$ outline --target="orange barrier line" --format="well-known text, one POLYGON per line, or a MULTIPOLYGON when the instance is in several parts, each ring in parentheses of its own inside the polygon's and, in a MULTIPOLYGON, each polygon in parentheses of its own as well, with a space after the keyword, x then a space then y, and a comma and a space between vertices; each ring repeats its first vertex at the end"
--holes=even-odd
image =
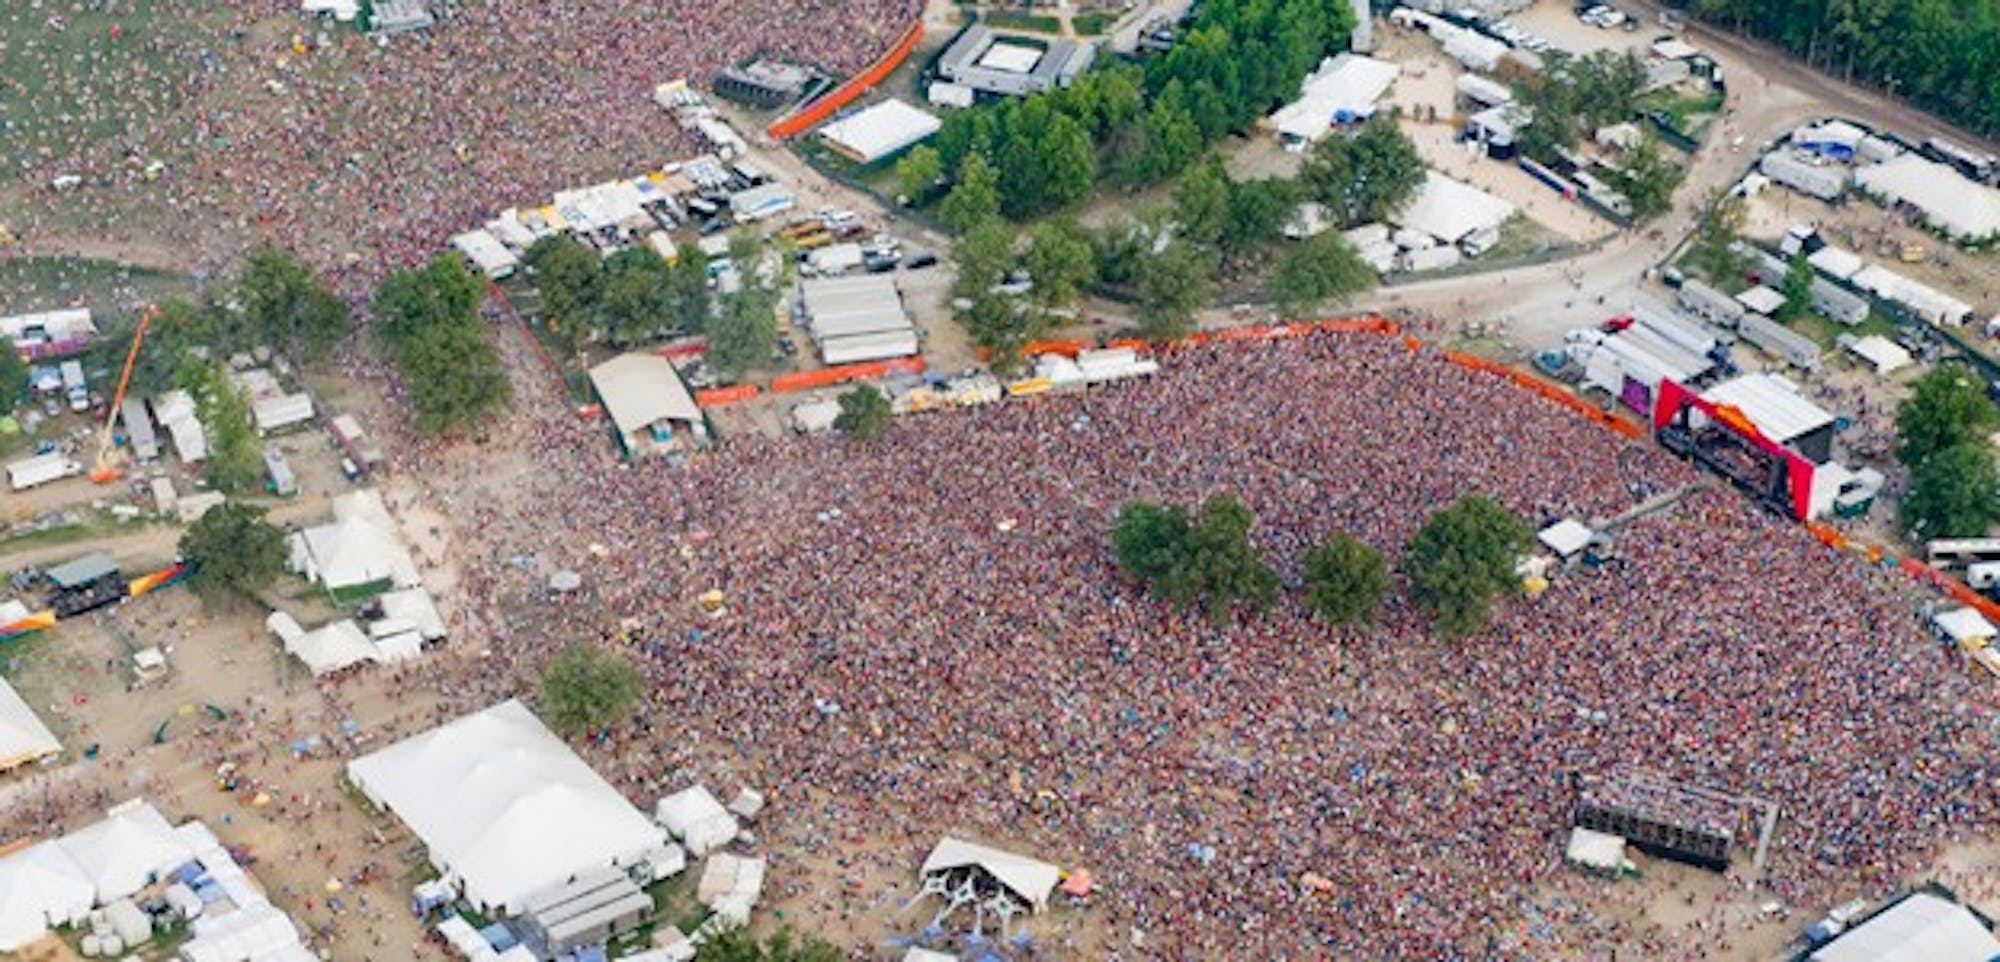
POLYGON ((784 140, 802 133, 854 100, 894 71, 908 56, 924 33, 923 22, 920 16, 905 32, 897 44, 869 67, 830 92, 795 112, 772 123, 766 132, 775 139, 784 140))
POLYGON ((703 408, 748 400, 757 396, 759 392, 757 386, 750 384, 740 384, 735 386, 704 389, 696 392, 694 396, 696 403, 703 408))
POLYGON ((921 358, 903 358, 891 360, 850 364, 782 375, 773 380, 770 390, 775 393, 785 393, 840 384, 859 379, 874 378, 897 373, 922 373, 926 368, 921 358))

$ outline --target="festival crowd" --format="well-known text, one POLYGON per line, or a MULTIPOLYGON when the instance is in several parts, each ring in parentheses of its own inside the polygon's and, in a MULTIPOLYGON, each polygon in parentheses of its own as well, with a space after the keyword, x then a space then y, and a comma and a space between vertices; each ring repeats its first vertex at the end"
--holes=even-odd
MULTIPOLYGON (((798 924, 830 930, 906 897, 825 877, 867 871, 905 879, 941 834, 966 835, 1095 873, 1099 903, 1121 934, 1109 958, 1479 958, 1540 956, 1525 919, 1550 917, 1656 959, 1712 957, 1730 945, 1726 929, 1689 942, 1536 901, 1549 892, 1604 884, 1561 867, 1578 779, 1632 768, 1778 802, 1783 818, 1762 886, 1801 907, 1893 887, 1947 844, 1980 834, 1992 809, 1993 689, 1920 631, 1919 596, 1902 580, 1835 554, 1688 465, 1387 337, 1327 335, 1267 344, 1182 349, 1148 382, 903 420, 874 445, 839 438, 729 439, 688 467, 615 461, 605 435, 524 374, 518 436, 537 466, 501 477, 439 482, 471 517, 453 547, 479 643, 491 649, 476 678, 427 669, 457 696, 439 718, 530 689, 534 665, 569 637, 604 637, 642 665, 649 695, 634 721, 591 748, 594 763, 642 805, 693 780, 765 789, 775 801, 765 831, 776 883, 816 910, 798 924), (1465 493, 1492 494, 1538 525, 1566 517, 1602 521, 1664 494, 1669 506, 1617 526, 1603 567, 1559 570, 1546 594, 1504 602, 1486 633, 1447 642, 1395 596, 1374 627, 1331 629, 1292 599, 1218 622, 1156 601, 1114 569, 1107 536, 1119 506, 1135 498, 1187 504, 1227 491, 1258 515, 1252 537, 1296 589, 1303 552, 1342 530, 1396 557, 1427 514, 1465 493), (586 575, 577 595, 551 595, 547 575, 565 567, 586 575), (710 614, 698 598, 720 590, 726 610, 710 614)), ((916 931, 935 907, 894 915, 916 931)))

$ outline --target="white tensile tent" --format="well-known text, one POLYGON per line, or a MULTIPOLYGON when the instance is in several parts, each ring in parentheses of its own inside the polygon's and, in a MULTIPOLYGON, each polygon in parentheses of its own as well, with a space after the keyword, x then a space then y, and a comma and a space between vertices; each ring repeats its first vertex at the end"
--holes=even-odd
POLYGON ((80 867, 55 843, 43 842, 0 859, 0 952, 14 951, 42 937, 52 925, 68 924, 84 918, 93 907, 96 889, 80 867))
POLYGON ((1515 205, 1492 194, 1434 171, 1426 171, 1426 180, 1402 211, 1390 219, 1401 226, 1423 232, 1446 244, 1453 244, 1473 233, 1497 228, 1516 212, 1515 205))
POLYGON ((0 772, 61 752, 60 742, 34 713, 30 707, 4 679, 0 679, 0 772))
POLYGON ((1996 629, 1979 611, 1971 608, 1956 608, 1941 612, 1933 616, 1932 623, 1946 639, 1963 645, 1989 641, 1995 637, 1996 629))
POLYGON ((683 843, 691 855, 698 858, 732 841, 740 831, 737 821, 705 786, 696 785, 660 799, 655 808, 655 821, 683 843))
POLYGON ((1590 528, 1575 519, 1565 519, 1543 529, 1538 535, 1538 541, 1561 558, 1569 558, 1587 546, 1593 534, 1590 528))
POLYGON ((432 863, 447 878, 460 884, 466 898, 483 911, 519 912, 529 898, 588 870, 634 865, 666 842, 665 834, 559 740, 520 701, 510 700, 399 742, 348 764, 349 778, 370 800, 400 817, 427 846, 432 863))
POLYGON ((333 501, 334 522, 300 531, 289 539, 291 568, 335 591, 384 581, 395 588, 410 588, 421 584, 420 574, 378 492, 368 488, 339 496, 333 501))
POLYGON ((1046 907, 1048 896, 1060 879, 1060 870, 1055 865, 957 838, 945 837, 933 850, 922 865, 921 874, 927 876, 963 868, 976 868, 984 872, 1017 897, 1038 911, 1046 907))
POLYGON ((110 810, 107 818, 54 841, 75 862, 93 888, 99 905, 135 894, 154 879, 191 859, 195 853, 157 810, 147 803, 129 802, 110 810))

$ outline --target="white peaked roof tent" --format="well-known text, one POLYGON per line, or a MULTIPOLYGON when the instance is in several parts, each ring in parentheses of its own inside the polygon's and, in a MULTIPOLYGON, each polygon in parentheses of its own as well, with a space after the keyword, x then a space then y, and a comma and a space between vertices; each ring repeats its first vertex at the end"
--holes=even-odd
POLYGON ((52 925, 67 924, 84 918, 94 905, 96 890, 84 871, 57 845, 44 842, 0 859, 0 952, 14 951, 42 937, 52 925))
POLYGON ((739 830, 737 821, 705 786, 695 785, 661 799, 656 805, 655 820, 676 838, 681 840, 691 854, 698 858, 734 840, 739 830))
POLYGON ((136 893, 154 879, 193 857, 194 851, 151 804, 127 803, 111 810, 106 819, 54 841, 82 870, 87 881, 93 886, 98 904, 108 903, 136 893))
POLYGON ((59 752, 61 748, 59 741, 19 695, 4 679, 0 679, 0 772, 59 752))
POLYGON ((397 814, 425 843, 436 868, 462 885, 466 898, 484 910, 518 912, 531 897, 585 871, 632 864, 666 843, 665 834, 559 740, 520 701, 510 700, 399 742, 348 764, 349 777, 375 803, 397 814))
POLYGON ((1055 865, 957 838, 946 837, 935 847, 922 866, 921 873, 926 876, 961 868, 976 867, 990 875, 1003 886, 1037 910, 1045 908, 1049 894, 1059 881, 1060 871, 1055 865))

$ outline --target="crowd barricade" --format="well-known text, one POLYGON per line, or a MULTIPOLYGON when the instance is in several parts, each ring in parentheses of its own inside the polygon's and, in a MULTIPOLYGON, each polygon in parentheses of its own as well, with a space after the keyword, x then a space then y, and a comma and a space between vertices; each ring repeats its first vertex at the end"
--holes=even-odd
POLYGON ((708 346, 704 340, 696 339, 680 343, 663 346, 655 351, 656 355, 672 359, 682 359, 704 355, 708 346))
POLYGON ((766 130, 773 139, 786 140, 806 131, 849 103, 880 82, 901 65, 924 34, 921 15, 904 33, 895 45, 873 64, 838 87, 794 112, 772 123, 766 130))
POLYGON ((740 384, 732 386, 705 389, 695 392, 694 399, 698 405, 705 408, 748 400, 757 396, 760 390, 753 384, 740 384))
POLYGON ((770 390, 775 393, 786 393, 836 385, 862 379, 877 378, 899 373, 920 374, 926 369, 924 362, 919 356, 889 360, 840 365, 809 371, 789 373, 773 378, 770 390))

